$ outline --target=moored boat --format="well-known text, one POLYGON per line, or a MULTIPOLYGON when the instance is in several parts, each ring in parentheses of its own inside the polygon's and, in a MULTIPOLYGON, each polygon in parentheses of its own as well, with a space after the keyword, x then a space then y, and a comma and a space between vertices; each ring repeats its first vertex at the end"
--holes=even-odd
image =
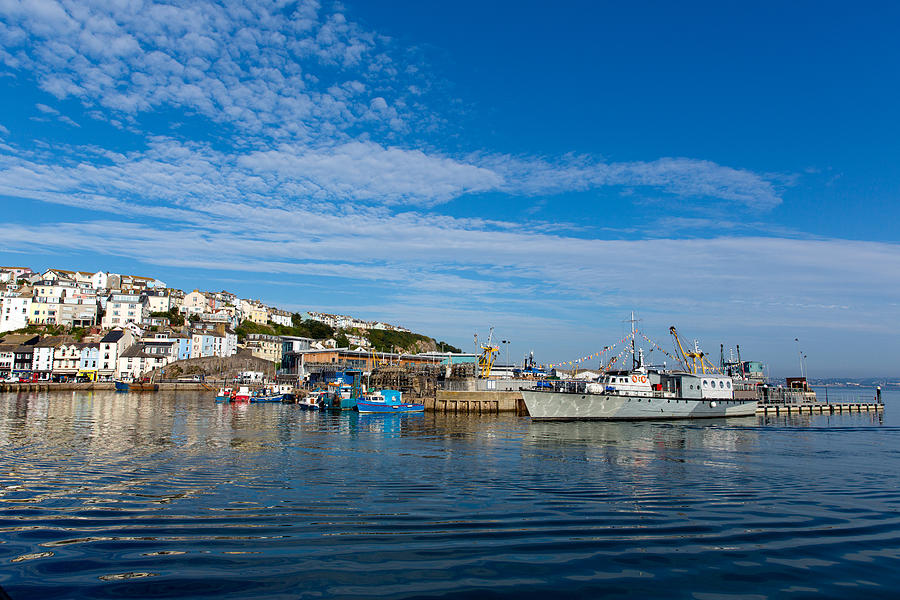
POLYGON ((263 389, 252 394, 248 400, 252 403, 259 403, 282 402, 284 398, 284 394, 274 394, 263 389))
POLYGON ((365 395, 357 401, 356 406, 359 413, 419 413, 424 412, 424 404, 404 403, 402 400, 402 393, 397 390, 381 390, 381 391, 365 395))
POLYGON ((319 410, 325 402, 327 392, 320 390, 315 390, 308 393, 306 396, 299 400, 298 404, 305 409, 314 410, 319 410))
MULTIPOLYGON (((695 342, 690 352, 684 349, 675 327, 669 328, 676 346, 676 359, 684 369, 678 372, 644 365, 643 351, 636 348, 635 340, 638 332, 633 325, 637 322, 632 312, 632 333, 621 341, 629 340, 632 359, 632 369, 610 371, 611 367, 627 349, 615 356, 603 370, 603 374, 591 381, 559 381, 531 390, 522 390, 523 400, 531 418, 536 421, 611 420, 647 420, 713 418, 755 415, 757 404, 756 398, 749 398, 744 393, 735 394, 735 381, 711 364, 695 342)), ((643 338, 652 343, 648 336, 641 334, 643 338)))
POLYGON ((757 401, 735 398, 731 378, 723 375, 656 371, 640 368, 635 370, 610 372, 595 382, 559 382, 548 388, 523 391, 522 396, 532 420, 644 420, 714 418, 755 415, 757 401))
POLYGON ((134 391, 140 392, 151 391, 155 392, 159 390, 159 385, 151 382, 147 379, 143 380, 137 381, 127 381, 117 380, 114 382, 116 391, 121 391, 125 392, 134 391))
POLYGON ((250 388, 246 386, 242 386, 237 389, 232 391, 231 401, 236 402, 249 402, 252 395, 250 388))

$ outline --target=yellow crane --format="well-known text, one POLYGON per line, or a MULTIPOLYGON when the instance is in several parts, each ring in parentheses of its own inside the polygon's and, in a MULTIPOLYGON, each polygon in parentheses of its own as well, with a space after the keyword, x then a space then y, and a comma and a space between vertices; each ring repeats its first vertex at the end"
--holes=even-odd
POLYGON ((719 372, 717 368, 706 358, 706 354, 699 350, 696 346, 689 352, 685 351, 675 327, 671 326, 669 331, 674 340, 676 353, 676 357, 687 372, 694 374, 701 373, 706 373, 708 369, 713 372, 719 372))
MULTIPOLYGON (((481 345, 480 347, 482 351, 477 360, 478 374, 480 378, 489 378, 492 367, 499 352, 500 347, 492 345, 492 337, 494 328, 491 326, 487 344, 481 345)), ((476 347, 478 337, 476 332, 475 337, 476 347)))

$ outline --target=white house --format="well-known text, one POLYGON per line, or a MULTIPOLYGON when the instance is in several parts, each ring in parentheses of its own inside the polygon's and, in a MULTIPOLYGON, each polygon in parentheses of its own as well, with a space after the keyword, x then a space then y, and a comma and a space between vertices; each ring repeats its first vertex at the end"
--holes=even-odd
POLYGON ((58 375, 73 377, 78 373, 82 352, 82 348, 87 345, 70 340, 68 340, 59 344, 54 350, 53 365, 53 376, 60 376, 58 375))
POLYGON ((100 343, 99 362, 99 368, 98 375, 101 377, 113 377, 116 371, 118 356, 128 347, 132 345, 133 335, 130 331, 120 329, 114 329, 101 339, 100 343))
POLYGON ((271 309, 268 313, 268 320, 274 323, 288 327, 292 327, 292 315, 288 312, 276 309, 271 309))
POLYGON ((185 314, 200 314, 208 311, 210 307, 209 301, 205 294, 196 289, 185 295, 180 310, 185 314))
POLYGON ((102 320, 102 324, 103 328, 111 328, 123 326, 130 322, 135 323, 142 323, 149 315, 146 298, 138 294, 132 294, 116 293, 110 295, 106 304, 106 310, 102 320))
POLYGON ((170 341, 165 343, 158 343, 152 342, 144 343, 140 342, 135 344, 123 351, 117 360, 117 376, 121 378, 140 378, 155 369, 163 367, 172 362, 171 348, 174 343, 170 341))
POLYGON ((76 289, 76 282, 62 279, 56 279, 54 280, 43 280, 35 284, 33 288, 34 297, 39 298, 53 298, 58 299, 69 295, 73 295, 76 289))
POLYGON ((26 296, 16 295, 0 296, 0 332, 12 331, 27 327, 31 301, 32 300, 30 294, 26 296))
POLYGON ((32 372, 37 374, 40 379, 48 381, 51 377, 53 366, 54 352, 56 348, 64 339, 60 336, 50 336, 39 341, 34 347, 32 367, 32 372))
POLYGON ((172 305, 171 302, 171 298, 167 291, 163 289, 157 290, 146 290, 143 294, 146 298, 148 307, 150 313, 159 312, 165 312, 169 310, 172 305))
POLYGON ((0 267, 0 282, 14 282, 20 278, 25 278, 34 275, 32 269, 25 267, 0 267))
POLYGON ((49 269, 41 274, 42 280, 52 280, 50 281, 62 280, 74 282, 75 280, 75 272, 61 269, 49 269))

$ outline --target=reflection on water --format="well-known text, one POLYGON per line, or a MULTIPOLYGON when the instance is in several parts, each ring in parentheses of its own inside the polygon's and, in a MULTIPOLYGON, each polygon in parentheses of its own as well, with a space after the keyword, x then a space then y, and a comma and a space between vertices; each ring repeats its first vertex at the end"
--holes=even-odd
POLYGON ((14 599, 141 597, 200 598, 502 596, 720 597, 735 592, 767 597, 889 595, 897 583, 900 493, 898 429, 886 414, 772 416, 697 422, 539 423, 511 416, 421 415, 368 415, 310 412, 291 405, 216 405, 209 393, 133 394, 69 392, 0 394, 0 583, 14 599))

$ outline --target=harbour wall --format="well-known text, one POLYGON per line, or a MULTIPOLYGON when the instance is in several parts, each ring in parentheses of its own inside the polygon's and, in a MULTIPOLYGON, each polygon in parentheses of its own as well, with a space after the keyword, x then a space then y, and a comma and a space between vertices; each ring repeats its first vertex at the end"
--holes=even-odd
MULTIPOLYGON (((115 385, 113 381, 106 382, 66 383, 33 382, 15 383, 0 383, 0 392, 8 392, 59 391, 88 391, 115 390, 115 385)), ((158 391, 173 391, 182 390, 187 391, 210 390, 210 381, 205 384, 201 382, 160 382, 158 391)))
POLYGON ((503 413, 527 414, 521 392, 517 390, 491 391, 455 391, 437 390, 434 398, 424 398, 426 412, 492 414, 503 413))

